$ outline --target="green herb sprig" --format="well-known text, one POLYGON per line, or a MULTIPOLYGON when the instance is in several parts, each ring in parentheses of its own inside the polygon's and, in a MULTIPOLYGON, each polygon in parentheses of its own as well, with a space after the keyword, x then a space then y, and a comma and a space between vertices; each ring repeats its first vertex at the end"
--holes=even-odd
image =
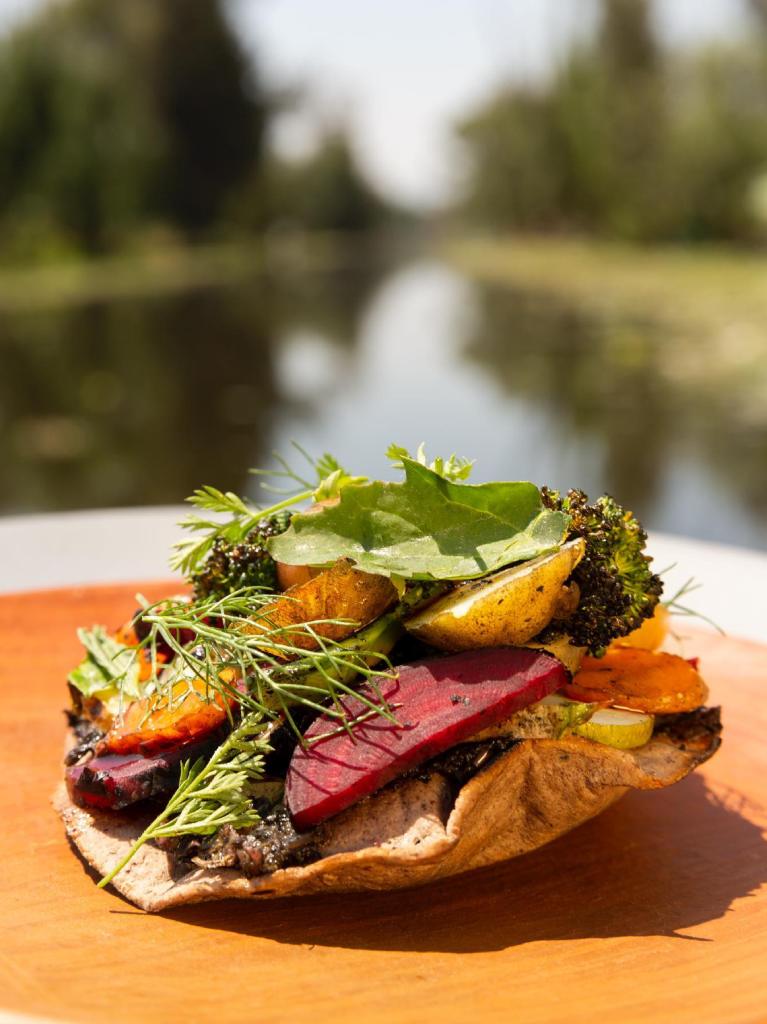
MULTIPOLYGON (((270 716, 281 713, 292 724, 291 707, 302 706, 343 719, 340 697, 357 692, 351 680, 366 680, 375 695, 379 692, 377 679, 390 675, 390 664, 379 642, 388 623, 394 624, 405 611, 399 609, 380 619, 347 641, 337 642, 321 636, 320 628, 329 625, 355 625, 343 619, 321 619, 280 627, 269 620, 269 606, 273 606, 275 595, 252 588, 244 588, 222 597, 212 597, 192 604, 179 598, 145 605, 141 620, 150 627, 144 642, 152 663, 161 668, 160 648, 169 649, 174 657, 172 670, 155 674, 153 703, 172 708, 193 690, 193 681, 203 679, 212 699, 217 695, 249 712, 270 716), (301 643, 309 637, 315 649, 307 650, 301 643), (329 697, 334 706, 325 707, 329 697)), ((369 709, 391 719, 385 702, 357 694, 369 709)))
MULTIPOLYGON (((713 620, 704 614, 681 603, 689 594, 701 588, 702 584, 693 577, 689 577, 673 596, 661 602, 671 614, 678 617, 696 618, 708 624, 721 635, 726 635, 724 630, 713 620)), ((675 567, 671 565, 669 569, 675 567)))
POLYGON ((164 809, 147 827, 122 859, 98 884, 103 887, 110 883, 148 841, 191 834, 212 835, 225 825, 240 828, 250 827, 260 820, 252 801, 263 778, 264 758, 271 749, 268 738, 272 724, 259 713, 255 712, 245 716, 207 762, 202 757, 192 764, 184 762, 181 767, 179 786, 164 809))
POLYGON ((313 471, 314 480, 306 479, 293 469, 283 457, 274 452, 274 457, 281 468, 276 470, 250 470, 254 475, 291 481, 291 487, 283 489, 262 482, 261 486, 265 490, 288 495, 282 500, 266 508, 257 507, 231 491, 223 491, 209 485, 198 489, 186 500, 201 511, 224 517, 221 521, 192 512, 182 519, 178 525, 194 534, 175 543, 170 563, 172 568, 188 577, 199 568, 218 538, 228 543, 236 543, 244 539, 260 522, 283 510, 308 501, 321 501, 338 495, 341 489, 351 484, 366 482, 367 478, 350 475, 333 456, 327 453, 315 461, 298 445, 294 443, 296 450, 307 459, 313 471))
POLYGON ((386 454, 396 467, 403 470, 406 468, 404 460, 408 459, 426 467, 444 479, 454 482, 469 479, 476 460, 471 460, 453 453, 447 458, 437 457, 429 462, 426 455, 424 443, 420 444, 415 455, 411 455, 407 448, 393 443, 388 448, 386 454))

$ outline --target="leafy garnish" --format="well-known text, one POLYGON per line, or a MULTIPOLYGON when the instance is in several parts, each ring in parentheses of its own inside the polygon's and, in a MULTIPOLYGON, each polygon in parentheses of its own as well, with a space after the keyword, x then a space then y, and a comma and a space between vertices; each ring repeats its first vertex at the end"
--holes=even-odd
POLYGON ((182 763, 179 785, 165 808, 147 827, 125 856, 98 884, 103 888, 125 867, 146 842, 162 838, 173 838, 188 834, 211 835, 226 824, 238 829, 252 826, 260 820, 252 802, 263 774, 264 757, 271 749, 268 740, 269 724, 257 711, 245 716, 207 762, 202 757, 193 764, 182 763))
MULTIPOLYGON (((265 470, 256 468, 250 469, 250 473, 261 478, 261 489, 270 492, 295 496, 301 492, 309 492, 318 500, 336 495, 342 486, 349 482, 365 482, 367 478, 362 476, 352 477, 333 455, 326 452, 315 460, 298 442, 292 441, 292 446, 310 466, 312 479, 304 478, 279 452, 273 452, 272 456, 281 468, 265 470), (281 488, 264 481, 269 479, 285 480, 288 485, 281 488)), ((302 496, 296 500, 303 500, 302 496)))
POLYGON ((275 456, 284 469, 263 473, 267 476, 290 478, 301 489, 292 492, 283 500, 267 508, 260 508, 232 492, 225 492, 209 485, 198 489, 186 500, 198 509, 227 518, 217 520, 191 512, 178 525, 195 535, 174 543, 174 553, 171 558, 171 567, 182 572, 186 576, 191 576, 201 565, 217 540, 230 544, 242 541, 259 523, 285 509, 309 500, 319 501, 336 496, 349 484, 364 482, 366 477, 353 477, 332 456, 327 453, 315 462, 299 448, 312 464, 316 481, 305 480, 292 470, 283 458, 275 456))
POLYGON ((97 625, 89 629, 78 629, 77 634, 87 653, 85 659, 68 675, 68 681, 86 698, 111 691, 118 692, 131 699, 140 695, 139 678, 139 667, 136 648, 127 646, 110 637, 103 626, 97 625))
MULTIPOLYGON (((271 717, 280 712, 292 723, 290 708, 299 705, 343 718, 339 697, 354 691, 350 681, 362 676, 376 692, 376 680, 390 671, 386 654, 376 647, 380 618, 370 631, 363 630, 350 642, 336 642, 320 635, 322 625, 347 625, 343 620, 321 619, 278 627, 269 618, 269 608, 274 606, 274 595, 249 587, 227 594, 190 603, 176 598, 145 606, 141 617, 149 632, 143 642, 152 661, 156 662, 158 648, 169 649, 174 658, 172 671, 164 671, 153 684, 156 704, 170 708, 194 689, 194 680, 204 680, 211 701, 218 695, 248 711, 271 717), (309 637, 316 649, 308 650, 301 643, 309 637), (335 707, 326 710, 323 703, 330 697, 335 707), (231 668, 240 684, 231 683, 231 668), (178 685, 186 679, 188 692, 178 685)), ((367 699, 370 709, 390 718, 385 703, 367 699)))
POLYGON ((404 460, 409 459, 427 467, 445 479, 452 481, 465 480, 469 478, 475 461, 452 454, 446 459, 437 457, 429 463, 427 460, 424 443, 420 443, 415 456, 412 456, 406 448, 392 443, 387 450, 386 455, 397 468, 404 469, 404 460))
POLYGON ((275 559, 290 564, 328 565, 340 558, 349 557, 364 571, 407 579, 430 580, 468 579, 481 576, 515 562, 527 560, 557 548, 564 538, 569 520, 566 514, 544 509, 537 486, 526 482, 500 482, 477 485, 457 484, 397 449, 397 456, 406 472, 403 483, 372 481, 343 488, 337 504, 307 514, 295 513, 288 530, 268 542, 268 550, 275 559))

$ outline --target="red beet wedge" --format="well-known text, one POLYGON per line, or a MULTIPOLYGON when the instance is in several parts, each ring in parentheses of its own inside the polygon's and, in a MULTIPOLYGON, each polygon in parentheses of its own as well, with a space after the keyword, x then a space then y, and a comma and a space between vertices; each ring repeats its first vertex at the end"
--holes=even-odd
POLYGON ((201 742, 186 744, 152 756, 145 756, 139 753, 98 756, 83 764, 77 764, 67 768, 66 781, 70 796, 74 802, 84 807, 118 810, 145 799, 166 796, 174 791, 178 783, 181 762, 187 760, 193 763, 200 756, 209 757, 221 736, 217 732, 213 738, 207 737, 201 742))
MULTIPOLYGON (((562 687, 569 679, 558 659, 532 649, 490 648, 426 660, 399 668, 397 677, 383 684, 382 693, 393 709, 397 725, 377 715, 353 726, 351 736, 346 731, 338 732, 338 721, 324 715, 315 720, 305 734, 307 740, 335 732, 305 748, 296 747, 286 779, 287 804, 297 829, 311 828, 381 788, 395 777, 562 687)), ((357 698, 347 698, 342 702, 350 717, 357 717, 367 710, 357 698)))

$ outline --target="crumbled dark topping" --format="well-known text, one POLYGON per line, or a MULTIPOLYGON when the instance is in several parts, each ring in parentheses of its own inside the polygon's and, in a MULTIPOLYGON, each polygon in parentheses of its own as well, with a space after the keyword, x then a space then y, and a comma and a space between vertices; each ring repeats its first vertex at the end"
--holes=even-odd
POLYGON ((656 716, 654 735, 666 735, 684 750, 708 750, 711 746, 713 738, 717 742, 722 729, 721 707, 702 707, 693 711, 656 716))
POLYGON ((520 742, 510 737, 498 737, 487 741, 462 743, 448 750, 429 761, 407 773, 404 777, 415 777, 425 781, 435 772, 442 774, 449 780, 456 792, 472 777, 492 764, 504 753, 520 742))
POLYGON ((237 830, 230 826, 224 826, 212 837, 192 836, 163 845, 174 853, 176 875, 184 874, 194 867, 213 869, 236 869, 248 877, 271 872, 286 866, 306 864, 318 858, 318 854, 312 843, 312 833, 299 834, 294 828, 287 809, 283 806, 265 812, 260 823, 248 829, 237 830))

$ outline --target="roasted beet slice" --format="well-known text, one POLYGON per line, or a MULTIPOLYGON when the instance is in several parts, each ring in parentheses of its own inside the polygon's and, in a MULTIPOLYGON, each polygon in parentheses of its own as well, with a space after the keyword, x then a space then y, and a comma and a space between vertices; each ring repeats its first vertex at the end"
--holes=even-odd
MULTIPOLYGON (((350 733, 338 730, 337 721, 323 714, 305 732, 306 740, 326 735, 308 747, 296 747, 286 779, 287 804, 297 828, 307 829, 336 814, 375 791, 406 770, 434 756, 562 687, 569 677, 558 659, 536 650, 512 648, 490 648, 426 660, 399 668, 397 677, 381 688, 397 719, 396 725, 379 716, 357 723, 350 733)), ((357 698, 347 698, 343 703, 350 716, 355 718, 367 710, 357 698)))
POLYGON ((204 743, 187 744, 154 756, 146 756, 139 754, 102 755, 82 764, 75 765, 67 769, 66 782, 72 800, 82 806, 118 810, 145 799, 169 794, 174 790, 178 782, 180 763, 185 760, 193 761, 212 752, 216 744, 209 739, 204 743))

